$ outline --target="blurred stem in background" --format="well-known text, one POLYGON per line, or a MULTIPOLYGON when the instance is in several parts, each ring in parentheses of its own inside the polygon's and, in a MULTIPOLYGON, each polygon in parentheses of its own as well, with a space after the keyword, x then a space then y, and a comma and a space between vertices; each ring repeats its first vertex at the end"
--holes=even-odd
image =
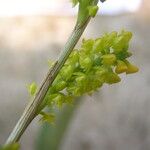
POLYGON ((61 111, 53 110, 56 114, 56 118, 55 125, 53 126, 48 123, 44 123, 44 124, 41 129, 39 133, 39 135, 37 139, 36 144, 35 150, 59 150, 61 143, 68 126, 69 126, 70 122, 73 117, 74 113, 78 107, 82 100, 81 97, 80 99, 76 99, 72 107, 67 107, 67 105, 63 107, 61 111))

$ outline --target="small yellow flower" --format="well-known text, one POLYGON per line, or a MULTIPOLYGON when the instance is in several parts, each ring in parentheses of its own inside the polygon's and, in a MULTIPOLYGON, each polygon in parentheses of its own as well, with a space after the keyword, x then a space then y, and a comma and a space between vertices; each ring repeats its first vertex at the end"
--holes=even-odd
POLYGON ((121 81, 121 78, 116 74, 112 72, 113 73, 108 73, 106 80, 106 83, 111 84, 117 83, 121 81))
POLYGON ((107 54, 102 56, 103 60, 103 64, 109 65, 113 65, 114 64, 116 60, 116 56, 113 54, 107 54))
POLYGON ((135 73, 139 71, 139 68, 136 66, 132 64, 127 61, 126 62, 128 69, 127 68, 126 74, 130 74, 135 73))
POLYGON ((118 75, 119 74, 126 72, 128 69, 127 65, 125 64, 126 63, 120 60, 117 61, 117 67, 116 65, 115 71, 118 75))

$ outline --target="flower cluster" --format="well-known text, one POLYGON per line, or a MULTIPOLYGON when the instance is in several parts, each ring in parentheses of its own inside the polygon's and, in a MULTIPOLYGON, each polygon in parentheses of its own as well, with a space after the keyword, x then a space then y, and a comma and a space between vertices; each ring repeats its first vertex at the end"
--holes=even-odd
MULTIPOLYGON (((112 84, 117 83, 121 81, 121 79, 118 74, 124 73, 129 74, 137 72, 138 68, 129 62, 127 58, 131 56, 131 54, 128 50, 129 42, 132 37, 132 32, 122 31, 121 33, 113 32, 109 34, 106 34, 102 37, 95 40, 91 39, 82 41, 82 47, 78 50, 74 50, 70 55, 68 59, 58 75, 49 89, 44 101, 42 108, 45 108, 46 106, 51 107, 56 106, 61 107, 65 103, 71 103, 74 98, 81 96, 85 94, 91 94, 99 88, 104 84, 112 84)), ((32 84, 30 90, 32 95, 35 90, 35 84, 32 84)), ((43 115, 47 120, 47 116, 43 115)), ((52 116, 49 118, 52 119, 52 116)))

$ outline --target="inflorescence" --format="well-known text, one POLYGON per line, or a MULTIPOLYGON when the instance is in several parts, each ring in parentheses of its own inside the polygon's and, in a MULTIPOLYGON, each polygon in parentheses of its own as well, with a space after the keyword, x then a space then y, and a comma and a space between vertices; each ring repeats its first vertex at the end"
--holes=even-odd
MULTIPOLYGON (((73 99, 74 99, 85 94, 91 94, 99 89, 104 84, 112 84, 117 83, 121 81, 119 74, 123 73, 130 74, 137 72, 138 68, 129 62, 127 58, 131 56, 131 52, 128 51, 129 46, 129 42, 132 37, 132 32, 122 31, 121 33, 113 32, 109 34, 105 34, 104 36, 95 40, 91 39, 87 40, 83 39, 81 48, 78 50, 74 50, 70 55, 68 59, 63 67, 57 76, 52 85, 49 89, 45 98, 41 106, 39 113, 43 116, 42 120, 52 122, 55 117, 51 114, 47 114, 44 110, 45 107, 49 107, 51 108, 56 106, 60 107, 66 103, 72 103, 73 99)), ((36 83, 32 83, 29 88, 31 95, 34 95, 36 91, 36 83)))

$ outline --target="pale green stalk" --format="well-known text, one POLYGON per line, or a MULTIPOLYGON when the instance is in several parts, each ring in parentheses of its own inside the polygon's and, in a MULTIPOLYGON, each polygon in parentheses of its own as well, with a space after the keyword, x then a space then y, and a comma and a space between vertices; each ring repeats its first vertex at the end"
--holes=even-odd
MULTIPOLYGON (((81 36, 85 29, 87 25, 90 20, 90 16, 88 15, 87 15, 81 19, 79 16, 81 14, 83 14, 79 12, 84 10, 82 9, 85 9, 80 7, 79 10, 78 19, 77 23, 71 35, 66 43, 66 44, 60 55, 60 56, 54 65, 49 71, 47 75, 41 85, 33 100, 29 102, 21 117, 13 130, 7 140, 5 144, 9 144, 17 142, 25 131, 26 129, 34 118, 35 118, 36 114, 36 113, 42 102, 49 88, 52 84, 57 75, 67 59, 70 54, 74 48, 81 36)), ((93 2, 94 4, 98 4, 96 3, 99 1, 95 0, 93 2)))

